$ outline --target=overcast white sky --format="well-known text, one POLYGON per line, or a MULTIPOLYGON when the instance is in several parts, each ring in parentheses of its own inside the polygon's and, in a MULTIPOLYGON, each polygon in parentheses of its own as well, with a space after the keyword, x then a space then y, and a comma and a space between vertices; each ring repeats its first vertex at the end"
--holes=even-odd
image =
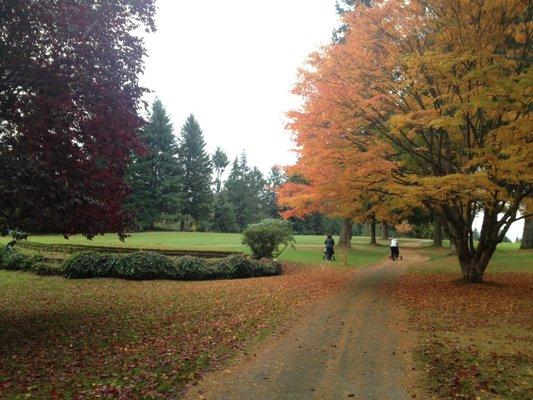
POLYGON ((177 134, 188 114, 193 113, 197 118, 203 130, 208 147, 211 152, 219 145, 231 159, 245 150, 249 157, 249 163, 258 167, 265 173, 274 165, 285 165, 295 161, 289 134, 285 129, 285 113, 299 103, 289 92, 295 82, 298 67, 303 65, 309 53, 330 41, 332 32, 337 23, 334 0, 158 0, 157 32, 147 38, 148 59, 142 83, 161 99, 171 116, 177 134))
MULTIPOLYGON (((201 124, 210 153, 219 145, 232 159, 244 150, 248 155, 249 164, 259 167, 265 174, 274 165, 287 165, 295 161, 289 134, 285 129, 285 113, 299 104, 297 99, 289 93, 296 80, 297 69, 304 64, 308 54, 330 41, 332 32, 338 22, 333 0, 158 0, 157 32, 147 37, 148 58, 142 84, 153 91, 152 97, 160 97, 171 117, 177 134, 189 113, 193 113, 201 124)), ((522 235, 523 220, 512 226, 508 236, 513 239, 522 235)), ((481 224, 478 218, 475 225, 481 224)))

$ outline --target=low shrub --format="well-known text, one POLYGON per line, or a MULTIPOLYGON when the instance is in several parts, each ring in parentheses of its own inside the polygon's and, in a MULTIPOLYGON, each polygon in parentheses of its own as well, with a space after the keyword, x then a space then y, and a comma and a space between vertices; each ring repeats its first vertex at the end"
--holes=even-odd
POLYGON ((30 271, 38 275, 49 276, 59 276, 64 274, 64 270, 62 265, 57 264, 53 264, 42 262, 36 262, 32 267, 30 271))
POLYGON ((249 225, 243 232, 243 236, 242 243, 250 247, 252 251, 253 257, 257 259, 278 257, 288 246, 294 244, 294 239, 291 225, 289 221, 273 219, 265 219, 258 223, 249 225), (282 244, 284 246, 280 251, 279 248, 282 244))
POLYGON ((0 249, 0 268, 3 269, 10 270, 29 271, 35 263, 42 262, 43 258, 39 255, 29 255, 21 253, 16 250, 11 246, 5 246, 0 249))
POLYGON ((175 264, 173 278, 179 280, 199 280, 206 279, 205 276, 207 276, 208 265, 211 266, 215 260, 211 260, 209 263, 205 260, 201 258, 190 256, 184 256, 177 259, 175 264))
POLYGON ((138 252, 125 255, 106 255, 91 251, 86 251, 74 254, 61 265, 45 263, 42 256, 31 256, 18 252, 10 246, 0 248, 0 268, 14 270, 21 270, 30 271, 39 275, 62 275, 68 278, 76 279, 85 278, 116 277, 135 280, 162 279, 185 280, 206 280, 244 278, 277 275, 281 274, 281 263, 270 260, 256 260, 246 255, 234 255, 217 259, 205 259, 197 257, 186 256, 173 259, 160 254, 149 252, 138 252))
POLYGON ((68 259, 62 264, 64 275, 68 278, 85 278, 108 277, 114 275, 113 270, 111 268, 114 264, 108 260, 112 257, 110 256, 103 255, 93 251, 86 251, 84 252, 76 253, 68 259))
POLYGON ((114 263, 114 272, 116 276, 127 279, 139 280, 150 279, 171 279, 175 276, 176 266, 172 259, 160 254, 151 252, 137 252, 118 257, 114 263))
POLYGON ((236 279, 254 277, 278 275, 281 274, 281 263, 269 260, 265 261, 255 260, 248 256, 244 255, 233 255, 227 257, 211 260, 206 260, 194 257, 182 257, 177 260, 176 265, 176 271, 174 275, 174 279, 183 280, 195 280, 236 279))

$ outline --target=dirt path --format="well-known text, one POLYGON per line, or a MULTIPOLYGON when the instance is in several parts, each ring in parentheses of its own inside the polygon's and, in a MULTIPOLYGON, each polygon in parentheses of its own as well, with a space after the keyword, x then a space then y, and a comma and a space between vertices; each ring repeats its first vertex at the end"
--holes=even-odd
POLYGON ((185 398, 192 399, 262 400, 317 399, 407 399, 411 397, 405 387, 409 385, 409 376, 413 367, 409 349, 412 340, 404 327, 404 319, 401 314, 393 310, 394 305, 390 297, 388 289, 407 266, 422 260, 415 250, 403 249, 404 261, 387 261, 367 268, 358 273, 347 289, 319 304, 290 328, 286 333, 268 340, 247 359, 238 360, 236 365, 225 370, 210 374, 196 387, 190 390, 185 398))

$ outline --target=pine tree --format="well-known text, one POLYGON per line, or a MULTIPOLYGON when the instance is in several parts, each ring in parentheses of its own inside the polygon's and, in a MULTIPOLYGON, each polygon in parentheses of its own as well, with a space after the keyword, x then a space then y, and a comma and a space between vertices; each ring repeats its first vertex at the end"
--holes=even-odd
POLYGON ((280 210, 277 203, 277 189, 286 181, 286 177, 283 171, 280 167, 273 166, 267 179, 267 187, 265 193, 265 212, 269 217, 274 218, 279 218, 280 216, 279 212, 280 210))
MULTIPOLYGON (((206 145, 204 140, 202 130, 192 113, 187 119, 182 129, 179 151, 183 174, 183 187, 184 199, 182 213, 185 216, 189 216, 198 223, 205 222, 209 217, 212 211, 213 195, 211 187, 212 164, 208 154, 205 149, 206 145)), ((184 229, 185 221, 182 219, 181 229, 184 229)))
POLYGON ((215 190, 217 194, 220 192, 222 183, 222 175, 229 164, 228 158, 225 152, 218 146, 215 152, 212 157, 213 166, 216 174, 215 181, 215 190))
POLYGON ((133 157, 128 168, 127 180, 133 191, 126 201, 126 208, 135 214, 137 225, 142 229, 152 229, 156 221, 170 217, 175 220, 180 211, 182 202, 181 193, 181 171, 179 162, 177 158, 178 148, 173 132, 173 128, 161 101, 156 100, 153 104, 149 122, 138 135, 147 148, 146 154, 133 157))
POLYGON ((256 222, 265 217, 265 192, 266 182, 262 174, 256 167, 252 168, 248 166, 246 155, 243 153, 240 158, 236 158, 233 163, 231 171, 225 184, 225 188, 229 201, 234 209, 239 229, 244 229, 248 224, 256 222))
POLYGON ((235 210, 228 197, 228 191, 223 190, 216 196, 214 206, 214 215, 212 227, 213 231, 218 232, 235 232, 239 230, 235 213, 235 210))

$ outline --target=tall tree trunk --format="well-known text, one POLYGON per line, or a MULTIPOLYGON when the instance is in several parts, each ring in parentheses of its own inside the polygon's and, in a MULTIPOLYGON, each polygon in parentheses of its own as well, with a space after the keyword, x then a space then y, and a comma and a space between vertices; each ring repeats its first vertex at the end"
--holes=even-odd
POLYGON ((382 224, 382 234, 381 239, 386 240, 390 239, 389 238, 389 227, 387 222, 383 221, 382 224))
POLYGON ((180 223, 180 231, 183 231, 181 232, 185 231, 185 221, 183 218, 180 223))
POLYGON ((371 235, 370 244, 375 245, 377 244, 376 237, 376 223, 375 219, 373 219, 370 224, 371 230, 371 235))
POLYGON ((353 223, 351 219, 344 219, 342 222, 340 235, 339 244, 340 247, 351 248, 352 231, 352 227, 353 223))
MULTIPOLYGON (((529 217, 531 218, 526 218, 524 222, 524 226, 520 248, 523 249, 529 249, 533 248, 533 217, 529 217)), ((529 212, 532 210, 526 210, 529 212)))
POLYGON ((439 221, 435 218, 434 222, 433 241, 433 247, 442 247, 442 227, 439 221))

